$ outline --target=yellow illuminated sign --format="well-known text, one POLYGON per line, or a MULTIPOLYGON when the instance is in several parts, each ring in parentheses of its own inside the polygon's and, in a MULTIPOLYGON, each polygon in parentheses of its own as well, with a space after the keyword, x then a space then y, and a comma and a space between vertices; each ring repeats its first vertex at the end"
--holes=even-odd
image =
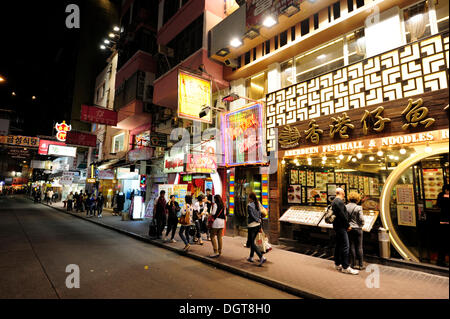
POLYGON ((204 107, 211 106, 211 82, 202 78, 185 72, 180 70, 178 76, 178 117, 210 123, 211 123, 211 109, 205 117, 200 118, 199 114, 204 107))

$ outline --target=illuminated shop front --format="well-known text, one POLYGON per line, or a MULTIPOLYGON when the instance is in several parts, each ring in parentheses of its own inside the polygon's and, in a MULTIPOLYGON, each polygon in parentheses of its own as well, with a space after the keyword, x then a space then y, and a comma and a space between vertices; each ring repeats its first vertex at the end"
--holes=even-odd
POLYGON ((278 151, 278 175, 271 179, 271 188, 276 183, 278 187, 270 192, 270 211, 277 216, 279 223, 271 228, 271 234, 278 234, 278 239, 286 239, 297 243, 330 247, 331 227, 323 221, 324 210, 334 196, 336 187, 343 187, 347 192, 356 191, 361 195, 366 222, 365 226, 364 249, 367 254, 378 255, 378 228, 387 228, 392 246, 392 257, 427 263, 436 263, 439 226, 439 210, 436 204, 436 199, 444 184, 449 183, 448 132, 448 76, 446 72, 448 65, 448 35, 437 35, 364 60, 271 93, 266 96, 266 129, 268 150, 278 151), (415 72, 411 63, 414 52, 422 52, 415 61, 415 72))
MULTIPOLYGON (((265 148, 263 144, 263 107, 261 103, 254 103, 227 113, 222 117, 222 135, 225 163, 227 170, 228 200, 228 213, 233 217, 228 219, 228 224, 227 229, 234 230, 234 233, 241 234, 241 230, 245 232, 248 214, 247 210, 248 198, 249 192, 255 192, 258 199, 264 207, 268 208, 268 177, 266 164, 263 151, 265 148)), ((266 222, 262 225, 266 228, 266 222)))

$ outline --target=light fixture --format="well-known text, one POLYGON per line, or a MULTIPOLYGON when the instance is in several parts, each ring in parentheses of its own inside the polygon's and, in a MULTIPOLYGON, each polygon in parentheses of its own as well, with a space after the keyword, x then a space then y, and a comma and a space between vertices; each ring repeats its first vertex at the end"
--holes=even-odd
POLYGON ((326 155, 325 157, 324 155, 322 158, 323 161, 326 161, 327 159, 326 155))
POLYGON ((244 35, 246 37, 250 39, 252 39, 256 38, 260 34, 258 29, 254 28, 250 28, 244 35))
POLYGON ((2 76, 0 74, 0 83, 5 82, 6 82, 6 79, 2 76))
POLYGON ((374 156, 370 156, 369 159, 370 161, 374 161, 375 157, 374 159, 374 156))
POLYGON ((377 152, 377 155, 381 157, 381 155, 382 157, 384 153, 380 150, 380 151, 377 152))
POLYGON ((287 164, 286 163, 284 159, 281 161, 282 166, 283 165, 287 164))
POLYGON ((425 148, 425 152, 427 153, 431 153, 432 152, 432 148, 431 145, 430 147, 428 143, 427 146, 425 148))
POLYGON ((396 156, 393 158, 397 161, 400 159, 398 158, 400 157, 396 156))
POLYGON ((107 35, 111 38, 114 38, 115 36, 115 34, 113 33, 109 33, 109 35, 107 35))
POLYGON ((393 158, 394 160, 394 156, 393 155, 389 155, 388 158, 392 160, 393 158))
POLYGON ((36 96, 32 96, 32 99, 35 100, 36 98, 36 96))
POLYGON ((101 46, 100 44, 100 48, 103 50, 107 49, 106 48, 106 46, 102 44, 101 46))
POLYGON ((323 59, 327 56, 324 54, 319 55, 317 58, 319 59, 323 59))
POLYGON ((401 148, 399 152, 401 152, 399 153, 403 155, 406 154, 406 150, 403 148, 402 149, 401 148))
POLYGON ((273 26, 278 23, 276 19, 273 16, 269 15, 270 16, 266 16, 263 21, 263 25, 268 28, 272 27, 273 26))
POLYGON ((114 26, 113 30, 117 32, 121 30, 120 29, 118 26, 114 26))
POLYGON ((327 162, 322 160, 322 162, 320 163, 324 164, 327 162))
POLYGON ((217 56, 224 57, 230 53, 230 50, 227 48, 223 48, 219 50, 216 53, 217 56))
POLYGON ((282 13, 288 17, 290 17, 295 14, 299 12, 300 10, 299 6, 294 4, 292 4, 284 10, 283 11, 282 13))
POLYGON ((106 39, 104 41, 105 44, 110 44, 110 41, 106 39))
POLYGON ((336 162, 339 163, 342 161, 339 159, 337 159, 336 162))
POLYGON ((341 153, 338 157, 340 160, 344 159, 344 155, 342 154, 341 153))
POLYGON ((16 93, 14 92, 12 92, 12 96, 16 96, 16 93))
POLYGON ((298 163, 296 163, 296 166, 300 166, 300 164, 298 163))
POLYGON ((242 41, 238 38, 236 38, 238 37, 234 38, 230 41, 230 45, 235 48, 236 48, 242 45, 242 41))
POLYGON ((360 153, 357 153, 356 156, 359 160, 360 159, 364 156, 360 153))
POLYGON ((354 156, 351 160, 352 162, 356 162, 357 160, 354 156))

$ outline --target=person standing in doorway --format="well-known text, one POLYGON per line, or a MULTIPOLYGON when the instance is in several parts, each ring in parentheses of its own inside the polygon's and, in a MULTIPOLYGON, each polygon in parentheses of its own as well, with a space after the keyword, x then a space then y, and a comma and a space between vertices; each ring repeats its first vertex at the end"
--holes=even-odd
POLYGON ((214 258, 219 257, 222 253, 222 240, 223 230, 225 226, 225 209, 224 204, 220 195, 215 195, 211 215, 215 219, 210 230, 211 236, 211 240, 214 252, 215 253, 209 257, 214 258))
POLYGON ((180 210, 179 204, 178 203, 175 199, 175 195, 170 195, 170 200, 168 204, 167 205, 168 216, 167 229, 164 241, 169 241, 168 237, 170 232, 172 232, 170 240, 173 243, 177 242, 174 238, 177 229, 178 221, 178 213, 180 210))
POLYGON ((154 213, 154 218, 156 223, 157 229, 157 239, 161 239, 164 228, 166 224, 167 213, 167 209, 166 207, 167 205, 165 197, 165 191, 161 189, 160 194, 160 195, 155 206, 154 213))
POLYGON ((258 203, 258 201, 255 192, 250 192, 248 199, 248 226, 250 250, 250 255, 247 261, 252 262, 254 261, 253 258, 255 252, 260 259, 259 266, 262 266, 266 261, 266 259, 259 250, 255 243, 255 240, 261 228, 262 217, 258 203))
POLYGON ((350 192, 348 196, 349 203, 346 205, 346 209, 349 215, 349 222, 351 229, 348 233, 350 245, 350 254, 351 260, 350 264, 353 269, 364 270, 363 261, 363 232, 362 227, 364 226, 363 209, 359 204, 360 200, 360 195, 355 192, 350 192))
POLYGON ((349 264, 349 240, 348 233, 351 229, 349 222, 348 214, 344 203, 345 197, 345 191, 341 188, 336 188, 336 196, 331 205, 334 215, 336 216, 333 222, 333 228, 336 234, 335 261, 335 268, 340 271, 344 273, 356 275, 360 273, 356 270, 352 269, 349 264))
POLYGON ((437 265, 440 266, 446 267, 445 258, 449 251, 448 241, 449 235, 449 230, 450 200, 450 184, 445 184, 442 188, 442 192, 438 195, 437 200, 437 205, 440 209, 439 223, 438 234, 438 252, 437 265))

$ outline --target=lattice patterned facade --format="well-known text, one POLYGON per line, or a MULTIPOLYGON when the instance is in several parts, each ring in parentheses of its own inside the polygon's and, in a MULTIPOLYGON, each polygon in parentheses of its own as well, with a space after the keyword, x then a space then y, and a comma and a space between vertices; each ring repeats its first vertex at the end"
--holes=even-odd
POLYGON ((266 96, 266 111, 267 151, 275 150, 277 141, 274 128, 280 126, 308 120, 322 116, 338 113, 420 94, 426 92, 448 88, 447 70, 449 66, 449 37, 447 33, 434 36, 428 38, 362 61, 271 93, 266 96))

